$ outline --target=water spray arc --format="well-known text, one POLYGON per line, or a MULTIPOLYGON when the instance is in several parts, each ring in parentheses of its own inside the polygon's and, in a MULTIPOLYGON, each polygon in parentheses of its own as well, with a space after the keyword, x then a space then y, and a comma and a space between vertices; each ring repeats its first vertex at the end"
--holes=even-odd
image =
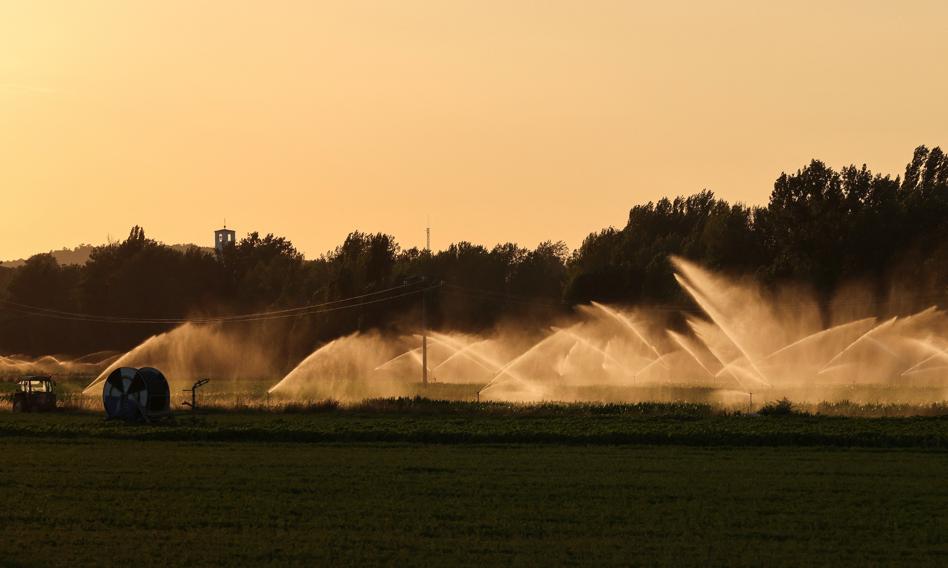
POLYGON ((653 352, 657 358, 661 358, 662 354, 658 350, 635 325, 631 320, 619 312, 605 305, 592 300, 591 304, 616 320, 630 330, 633 335, 653 352))
MULTIPOLYGON (((662 326, 638 312, 635 317, 614 306, 593 303, 592 310, 579 310, 570 322, 549 327, 549 333, 513 351, 498 349, 517 337, 517 331, 501 330, 485 336, 461 336, 422 329, 421 338, 431 340, 447 353, 433 369, 466 369, 467 376, 484 377, 471 398, 522 401, 561 400, 649 400, 655 396, 677 397, 704 396, 752 409, 756 397, 778 398, 789 394, 795 401, 818 395, 819 400, 849 399, 859 393, 852 388, 903 388, 896 378, 927 369, 925 384, 937 380, 938 369, 931 362, 948 358, 941 349, 941 329, 948 329, 948 317, 928 309, 911 317, 879 323, 872 317, 843 322, 821 330, 821 321, 796 320, 792 326, 777 318, 780 312, 758 293, 709 274, 697 266, 678 260, 677 280, 708 319, 689 312, 684 314, 689 331, 664 330, 667 346, 652 341, 644 330, 662 326), (833 390, 840 381, 829 373, 848 373, 848 390, 833 390), (658 382, 641 380, 661 368, 658 382), (769 329, 768 335, 749 336, 760 329, 769 329)), ((423 347, 397 351, 377 364, 378 373, 397 374, 396 361, 412 358, 419 364, 423 347)), ((948 395, 948 380, 942 379, 943 392, 948 395)))
MULTIPOLYGON (((932 308, 908 316, 887 318, 864 317, 826 326, 821 318, 813 319, 805 297, 799 310, 782 309, 777 300, 746 282, 733 282, 678 258, 675 278, 696 305, 673 316, 646 309, 630 310, 598 303, 562 315, 529 329, 520 321, 476 335, 432 330, 428 292, 442 287, 421 276, 405 281, 401 287, 366 299, 374 302, 419 295, 414 330, 386 334, 374 331, 336 338, 311 353, 267 390, 277 400, 355 400, 384 396, 454 396, 509 401, 576 401, 700 400, 745 406, 753 396, 775 399, 786 396, 794 400, 942 400, 948 397, 948 316, 932 308)), ((90 384, 91 392, 110 368, 156 364, 169 371, 168 377, 190 385, 196 377, 215 376, 214 385, 222 385, 254 361, 253 343, 239 333, 240 326, 189 323, 153 337, 126 354, 108 359, 106 371, 90 384), (205 373, 207 354, 219 354, 214 373, 205 373)), ((3 356, 0 367, 24 364, 19 360, 3 356)), ((64 362, 47 356, 45 364, 64 366, 64 362)), ((344 309, 358 304, 349 302, 327 308, 344 309)), ((260 377, 266 376, 266 365, 258 365, 260 377)))
POLYGON ((720 330, 742 354, 763 382, 769 384, 764 374, 758 367, 741 342, 737 339, 736 335, 730 328, 722 314, 716 309, 711 301, 693 287, 679 274, 675 274, 675 279, 683 289, 689 293, 717 326, 720 330))
POLYGON ((628 370, 625 365, 620 362, 616 358, 597 346, 587 339, 582 337, 570 329, 562 329, 554 326, 550 329, 557 333, 562 333, 573 339, 577 342, 595 351, 603 356, 605 360, 609 361, 630 374, 634 376, 634 373, 628 370))

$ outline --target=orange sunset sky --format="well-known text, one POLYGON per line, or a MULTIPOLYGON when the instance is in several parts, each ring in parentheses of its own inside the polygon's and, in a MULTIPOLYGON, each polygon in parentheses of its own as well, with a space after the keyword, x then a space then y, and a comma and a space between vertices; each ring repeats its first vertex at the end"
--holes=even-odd
POLYGON ((693 2, 453 0, 399 1, 0 0, 0 259, 18 258, 46 250, 125 237, 134 223, 158 240, 211 245, 211 233, 225 219, 241 236, 250 229, 286 235, 310 258, 334 247, 352 230, 392 232, 404 247, 423 245, 426 217, 430 215, 435 249, 461 239, 487 244, 512 240, 531 247, 548 238, 576 247, 588 232, 623 223, 632 204, 709 188, 728 200, 765 203, 775 177, 818 157, 836 167, 865 161, 873 170, 900 174, 916 145, 948 145, 948 1, 693 2))

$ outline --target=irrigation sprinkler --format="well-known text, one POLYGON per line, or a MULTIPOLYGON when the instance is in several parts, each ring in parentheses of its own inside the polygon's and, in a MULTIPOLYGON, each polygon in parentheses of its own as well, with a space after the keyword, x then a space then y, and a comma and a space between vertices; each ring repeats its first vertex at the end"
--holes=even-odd
POLYGON ((417 285, 421 285, 421 326, 422 330, 421 337, 422 342, 421 347, 422 360, 421 364, 422 376, 422 385, 425 390, 429 382, 428 355, 428 345, 427 341, 428 337, 427 322, 427 284, 428 280, 427 276, 415 276, 403 280, 403 286, 407 287, 417 285))
POLYGON ((205 379, 200 379, 192 385, 191 389, 183 389, 183 392, 191 392, 191 402, 185 401, 181 404, 191 407, 192 411, 197 410, 197 404, 196 393, 199 388, 207 384, 211 379, 203 378, 205 379))

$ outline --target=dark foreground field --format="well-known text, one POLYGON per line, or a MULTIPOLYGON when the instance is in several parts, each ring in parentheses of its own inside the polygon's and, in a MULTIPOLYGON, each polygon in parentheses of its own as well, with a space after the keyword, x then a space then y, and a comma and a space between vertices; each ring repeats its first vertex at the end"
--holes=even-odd
POLYGON ((287 565, 557 565, 561 564, 812 565, 944 565, 948 559, 948 421, 944 417, 865 419, 794 416, 766 417, 708 415, 699 408, 534 409, 525 413, 486 408, 482 412, 432 405, 423 408, 287 413, 212 414, 159 427, 104 423, 98 414, 18 415, 0 412, 0 484, 6 507, 0 518, 3 556, 0 565, 287 565))
POLYGON ((948 454, 910 451, 748 448, 376 445, 243 444, 6 439, 0 445, 6 464, 0 476, 8 508, 1 521, 6 563, 43 565, 296 564, 692 564, 798 565, 943 564, 947 558, 948 454))

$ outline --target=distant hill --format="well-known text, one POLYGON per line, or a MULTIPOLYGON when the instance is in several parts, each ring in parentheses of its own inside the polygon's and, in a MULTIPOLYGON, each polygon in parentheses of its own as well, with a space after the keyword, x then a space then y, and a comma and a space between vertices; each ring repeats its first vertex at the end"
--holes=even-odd
MULTIPOLYGON (((49 251, 56 259, 59 264, 64 265, 81 265, 86 263, 96 245, 86 244, 81 244, 73 249, 65 248, 57 250, 49 251)), ((23 265, 27 259, 22 258, 17 260, 0 261, 0 267, 14 268, 23 265)), ((168 245, 172 248, 183 252, 192 247, 196 247, 198 245, 188 244, 168 245)), ((197 247, 208 252, 212 252, 214 248, 206 247, 197 247)))

